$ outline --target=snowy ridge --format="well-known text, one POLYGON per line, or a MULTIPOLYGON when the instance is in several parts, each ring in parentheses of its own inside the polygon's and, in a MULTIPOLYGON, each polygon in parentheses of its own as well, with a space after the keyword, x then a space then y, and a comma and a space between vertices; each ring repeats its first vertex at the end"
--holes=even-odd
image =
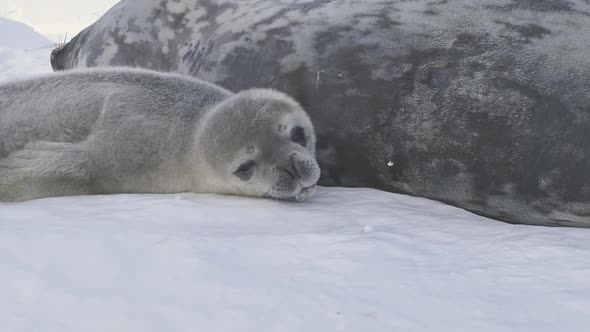
POLYGON ((49 39, 34 31, 31 27, 19 22, 0 17, 0 48, 7 49, 35 48, 52 46, 53 44, 49 39))
POLYGON ((55 44, 36 32, 31 28, 25 24, 0 17, 0 82, 33 74, 52 72, 49 65, 50 53, 55 44))

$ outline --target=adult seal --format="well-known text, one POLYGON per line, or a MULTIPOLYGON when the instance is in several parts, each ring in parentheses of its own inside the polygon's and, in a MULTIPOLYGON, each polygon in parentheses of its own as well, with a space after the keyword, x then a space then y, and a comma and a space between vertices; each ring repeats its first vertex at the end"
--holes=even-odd
POLYGON ((192 78, 143 70, 123 69, 91 69, 50 75, 22 81, 0 84, 0 201, 19 201, 43 197, 84 194, 202 192, 303 200, 313 194, 321 171, 314 158, 315 138, 311 120, 295 100, 283 94, 269 89, 251 89, 234 94, 220 87, 192 78))
POLYGON ((510 222, 545 225, 590 226, 590 3, 586 0, 473 0, 361 1, 347 0, 285 1, 263 0, 124 0, 53 54, 52 63, 56 70, 103 65, 127 65, 189 74, 236 91, 256 86, 275 88, 294 96, 311 115, 318 137, 318 160, 322 170, 321 185, 366 186, 440 200, 483 215, 510 222))

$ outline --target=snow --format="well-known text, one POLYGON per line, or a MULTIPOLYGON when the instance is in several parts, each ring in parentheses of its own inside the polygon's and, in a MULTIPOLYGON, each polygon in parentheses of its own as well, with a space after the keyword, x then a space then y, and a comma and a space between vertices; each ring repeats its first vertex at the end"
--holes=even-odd
MULTIPOLYGON (((160 332, 165 331, 443 331, 590 331, 590 230, 512 225, 484 218, 438 202, 366 189, 322 188, 311 200, 299 203, 203 194, 151 195, 121 195, 53 198, 20 203, 0 203, 0 330, 9 332, 130 331, 160 332)), ((48 63, 50 48, 0 50, 0 81, 50 71, 48 63)))
POLYGON ((45 46, 49 46, 53 44, 51 41, 35 31, 30 27, 22 23, 0 17, 0 47, 5 48, 31 48, 45 46))
POLYGON ((62 42, 66 37, 70 38, 94 22, 120 0, 22 0, 0 0, 0 15, 27 24, 51 40, 57 42, 62 42))
POLYGON ((30 74, 52 72, 49 63, 51 49, 56 45, 41 35, 25 24, 0 17, 0 80, 8 80, 25 76, 30 74))

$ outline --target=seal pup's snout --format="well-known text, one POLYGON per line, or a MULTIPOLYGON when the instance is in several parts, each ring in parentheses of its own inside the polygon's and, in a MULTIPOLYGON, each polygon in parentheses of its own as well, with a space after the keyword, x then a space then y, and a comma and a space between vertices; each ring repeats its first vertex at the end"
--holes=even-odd
POLYGON ((295 179, 298 183, 300 190, 293 198, 298 201, 303 201, 314 195, 317 187, 316 184, 319 180, 320 176, 320 168, 317 162, 314 158, 306 157, 296 152, 291 154, 289 158, 295 179))
POLYGON ((320 168, 317 162, 311 153, 301 152, 295 152, 285 156, 281 165, 272 169, 277 173, 278 177, 277 181, 272 187, 269 193, 270 197, 281 199, 303 201, 313 196, 316 190, 316 184, 319 180, 320 176, 320 168))
POLYGON ((302 188, 305 188, 313 186, 319 181, 320 175, 320 169, 318 164, 316 160, 312 158, 307 158, 303 156, 296 152, 295 152, 290 155, 290 161, 292 169, 297 181, 299 182, 302 188))

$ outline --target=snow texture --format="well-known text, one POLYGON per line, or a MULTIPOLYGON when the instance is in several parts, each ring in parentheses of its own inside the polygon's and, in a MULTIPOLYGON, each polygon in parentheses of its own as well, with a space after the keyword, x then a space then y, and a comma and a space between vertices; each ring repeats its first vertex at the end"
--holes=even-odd
POLYGON ((36 32, 30 27, 22 23, 10 20, 0 17, 0 79, 7 80, 17 78, 36 73, 41 73, 50 72, 51 68, 48 65, 51 49, 54 44, 42 35, 36 32))
MULTIPOLYGON (((123 195, 53 198, 21 203, 0 203, 0 330, 9 332, 130 331, 352 331, 427 331, 590 331, 590 230, 512 225, 480 217, 460 209, 424 199, 365 189, 320 188, 318 195, 305 203, 296 203, 202 194, 154 195, 123 195)), ((49 47, 34 50, 0 49, 0 81, 48 71, 49 47)))
POLYGON ((30 27, 22 23, 0 17, 0 48, 36 48, 44 46, 49 46, 53 44, 50 40, 35 31, 30 27))

